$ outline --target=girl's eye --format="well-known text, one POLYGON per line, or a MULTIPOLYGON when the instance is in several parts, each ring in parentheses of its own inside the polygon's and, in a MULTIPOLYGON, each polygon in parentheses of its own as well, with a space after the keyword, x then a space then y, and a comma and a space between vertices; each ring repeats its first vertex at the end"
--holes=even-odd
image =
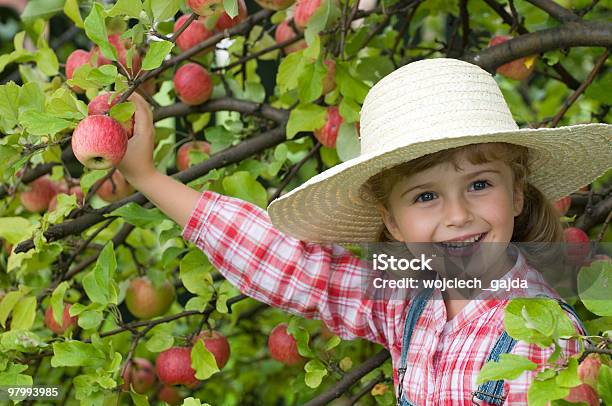
MULTIPOLYGON (((435 194, 431 192, 425 192, 416 197, 415 202, 419 202, 419 199, 424 196, 432 196, 435 194)), ((431 201, 433 199, 424 199, 426 200, 422 200, 425 202, 431 201)))
POLYGON ((486 188, 487 186, 491 186, 491 184, 486 180, 478 180, 474 182, 473 181, 472 185, 486 185, 484 186, 479 188, 479 187, 474 188, 477 190, 482 190, 486 188))
MULTIPOLYGON (((428 202, 432 200, 435 193, 433 192, 425 192, 415 197, 415 202, 428 202), (422 201, 420 199, 423 197, 422 201)), ((489 186, 491 186, 490 182, 486 180, 478 180, 471 183, 474 185, 476 191, 483 190, 487 188, 489 186)))

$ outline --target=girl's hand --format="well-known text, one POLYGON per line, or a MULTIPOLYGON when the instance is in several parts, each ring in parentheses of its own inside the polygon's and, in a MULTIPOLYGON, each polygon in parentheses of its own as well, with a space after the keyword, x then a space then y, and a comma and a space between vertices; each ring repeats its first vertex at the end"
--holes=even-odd
POLYGON ((153 115, 149 105, 140 95, 134 93, 128 98, 135 103, 135 115, 134 132, 132 137, 128 142, 127 150, 122 160, 117 167, 125 178, 137 189, 138 179, 148 176, 156 170, 153 160, 153 156, 155 137, 155 130, 153 120, 153 115))

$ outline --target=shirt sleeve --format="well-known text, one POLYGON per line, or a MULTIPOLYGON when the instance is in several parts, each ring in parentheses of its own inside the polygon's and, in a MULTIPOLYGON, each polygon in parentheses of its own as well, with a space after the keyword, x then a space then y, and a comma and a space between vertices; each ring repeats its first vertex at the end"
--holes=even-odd
POLYGON ((363 294, 362 279, 364 262, 349 250, 337 244, 321 244, 305 242, 287 235, 274 228, 266 211, 249 202, 207 190, 203 192, 182 232, 183 238, 201 249, 220 273, 244 294, 257 300, 302 317, 320 319, 336 334, 345 339, 362 338, 387 346, 385 301, 380 300, 370 300, 363 294))
MULTIPOLYGON (((544 348, 542 348, 534 344, 530 344, 523 341, 518 341, 513 349, 511 353, 525 357, 538 365, 535 371, 524 371, 516 380, 504 381, 504 391, 507 395, 504 405, 509 406, 528 405, 528 391, 530 384, 534 381, 537 374, 543 370, 548 358, 551 356, 554 350, 554 345, 544 348)), ((561 346, 562 352, 567 357, 574 356, 582 351, 579 341, 576 339, 561 340, 561 346)), ((566 311, 577 331, 582 335, 586 334, 582 328, 580 323, 572 313, 566 311)))

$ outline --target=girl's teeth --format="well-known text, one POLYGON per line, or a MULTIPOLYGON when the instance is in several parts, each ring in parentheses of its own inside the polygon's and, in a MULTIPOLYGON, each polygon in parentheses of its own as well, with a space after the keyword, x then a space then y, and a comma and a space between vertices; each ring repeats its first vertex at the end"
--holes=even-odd
POLYGON ((469 239, 463 241, 459 241, 450 243, 443 243, 446 245, 452 247, 461 247, 469 245, 479 240, 483 235, 482 233, 481 235, 475 236, 469 239))

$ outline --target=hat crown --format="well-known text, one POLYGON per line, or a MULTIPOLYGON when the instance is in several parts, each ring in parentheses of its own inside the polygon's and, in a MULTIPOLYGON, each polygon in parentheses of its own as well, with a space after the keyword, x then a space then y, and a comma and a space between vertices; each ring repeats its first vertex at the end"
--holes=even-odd
POLYGON ((371 88, 364 101, 360 114, 361 148, 361 155, 375 154, 394 149, 399 146, 427 141, 516 130, 518 127, 494 78, 489 73, 478 66, 464 61, 447 58, 437 58, 418 61, 406 65, 390 73, 371 88))

